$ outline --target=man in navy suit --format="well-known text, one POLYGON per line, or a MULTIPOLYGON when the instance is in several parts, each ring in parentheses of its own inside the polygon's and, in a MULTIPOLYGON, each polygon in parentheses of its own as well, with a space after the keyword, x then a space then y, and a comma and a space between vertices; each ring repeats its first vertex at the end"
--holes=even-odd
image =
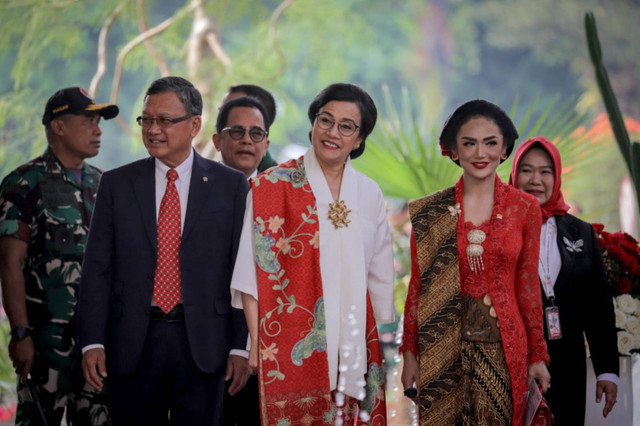
POLYGON ((234 351, 246 349, 247 329, 242 311, 231 307, 229 286, 238 246, 248 186, 243 174, 200 156, 192 149, 192 141, 201 128, 202 98, 190 82, 179 77, 166 77, 154 81, 146 92, 142 114, 137 120, 141 127, 143 142, 151 157, 135 162, 105 173, 100 184, 85 254, 79 304, 79 338, 83 353, 83 370, 87 381, 99 390, 106 379, 114 424, 157 425, 169 424, 198 425, 217 425, 221 423, 222 401, 225 377, 232 379, 231 393, 240 390, 250 375, 246 365, 234 351), (164 226, 158 226, 163 210, 165 191, 172 196, 178 236, 175 240, 176 265, 170 267, 164 256, 164 226), (166 301, 159 297, 159 276, 172 267, 177 270, 176 300, 167 307, 166 301))

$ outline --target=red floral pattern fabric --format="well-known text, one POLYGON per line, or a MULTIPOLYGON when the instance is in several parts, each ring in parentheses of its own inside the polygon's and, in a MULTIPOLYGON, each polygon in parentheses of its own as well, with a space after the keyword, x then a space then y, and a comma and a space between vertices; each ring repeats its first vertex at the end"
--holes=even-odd
MULTIPOLYGON (((254 210, 254 240, 256 255, 259 301, 259 383, 262 425, 295 424, 331 425, 339 414, 330 387, 328 363, 326 352, 326 328, 319 248, 319 228, 316 201, 306 177, 302 156, 299 160, 291 160, 260 175, 251 181, 254 210)), ((378 334, 370 299, 367 294, 367 370, 364 400, 359 402, 345 395, 345 407, 342 413, 343 424, 367 424, 381 426, 386 425, 386 410, 384 390, 384 372, 378 334), (363 423, 355 413, 359 410, 368 412, 369 420, 363 423)))
MULTIPOLYGON (((458 218, 457 235, 462 293, 478 298, 487 293, 491 296, 497 313, 504 351, 512 382, 514 424, 521 424, 524 411, 524 400, 528 365, 541 361, 548 363, 547 349, 543 334, 541 297, 538 276, 538 265, 541 216, 539 205, 535 198, 505 184, 496 177, 493 214, 491 219, 477 227, 465 222, 462 208, 458 218), (466 233, 473 228, 481 228, 488 236, 483 244, 484 252, 483 256, 484 270, 478 273, 471 272, 466 255, 467 240, 466 233)), ((417 324, 418 302, 421 284, 414 237, 412 236, 411 248, 412 260, 412 274, 405 306, 404 331, 401 351, 407 350, 419 357, 419 348, 417 324)), ((462 207, 463 179, 461 178, 455 186, 456 202, 462 207)))

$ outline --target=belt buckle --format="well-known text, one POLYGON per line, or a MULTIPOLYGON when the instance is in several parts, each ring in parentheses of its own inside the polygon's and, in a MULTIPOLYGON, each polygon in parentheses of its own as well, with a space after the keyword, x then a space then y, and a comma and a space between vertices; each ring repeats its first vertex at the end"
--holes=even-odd
POLYGON ((182 306, 183 305, 176 305, 173 309, 166 314, 164 320, 167 322, 176 322, 183 321, 184 319, 184 312, 182 306))
POLYGON ((175 322, 184 321, 184 312, 183 308, 181 304, 179 304, 170 311, 168 313, 164 313, 160 308, 155 306, 150 309, 149 313, 150 319, 157 320, 161 320, 167 322, 175 322))

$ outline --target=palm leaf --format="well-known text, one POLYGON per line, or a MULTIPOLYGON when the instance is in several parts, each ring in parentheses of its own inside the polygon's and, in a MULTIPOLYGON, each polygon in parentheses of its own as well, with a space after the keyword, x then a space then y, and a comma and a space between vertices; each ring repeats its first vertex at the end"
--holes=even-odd
MULTIPOLYGON (((421 97, 421 101, 412 98, 407 89, 403 89, 399 109, 394 102, 387 86, 383 88, 385 116, 379 119, 377 127, 367 142, 366 154, 353 163, 356 168, 377 182, 386 197, 407 200, 415 199, 453 185, 461 174, 461 169, 457 167, 446 157, 441 156, 438 140, 443 120, 442 108, 443 100, 431 93, 421 97)), ((519 121, 518 132, 522 141, 538 135, 546 137, 557 145, 562 157, 564 173, 563 185, 570 186, 573 178, 588 167, 597 156, 588 155, 592 148, 585 135, 575 131, 586 123, 586 116, 575 112, 575 102, 569 101, 559 105, 556 99, 541 109, 535 99, 526 109, 519 121), (543 111, 534 118, 535 111, 543 111)), ((511 164, 511 158, 497 170, 502 180, 508 181, 511 164)), ((519 108, 516 97, 510 111, 511 117, 517 117, 519 108)))

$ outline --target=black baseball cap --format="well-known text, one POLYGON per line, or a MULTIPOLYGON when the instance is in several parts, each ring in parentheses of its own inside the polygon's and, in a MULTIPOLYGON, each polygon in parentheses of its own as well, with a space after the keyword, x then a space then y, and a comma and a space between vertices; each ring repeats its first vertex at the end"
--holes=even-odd
POLYGON ((58 91, 50 97, 46 104, 42 120, 42 124, 46 125, 56 118, 66 114, 82 114, 88 112, 97 112, 105 119, 111 119, 118 115, 119 109, 116 105, 102 104, 97 104, 85 90, 79 87, 68 87, 58 91))

